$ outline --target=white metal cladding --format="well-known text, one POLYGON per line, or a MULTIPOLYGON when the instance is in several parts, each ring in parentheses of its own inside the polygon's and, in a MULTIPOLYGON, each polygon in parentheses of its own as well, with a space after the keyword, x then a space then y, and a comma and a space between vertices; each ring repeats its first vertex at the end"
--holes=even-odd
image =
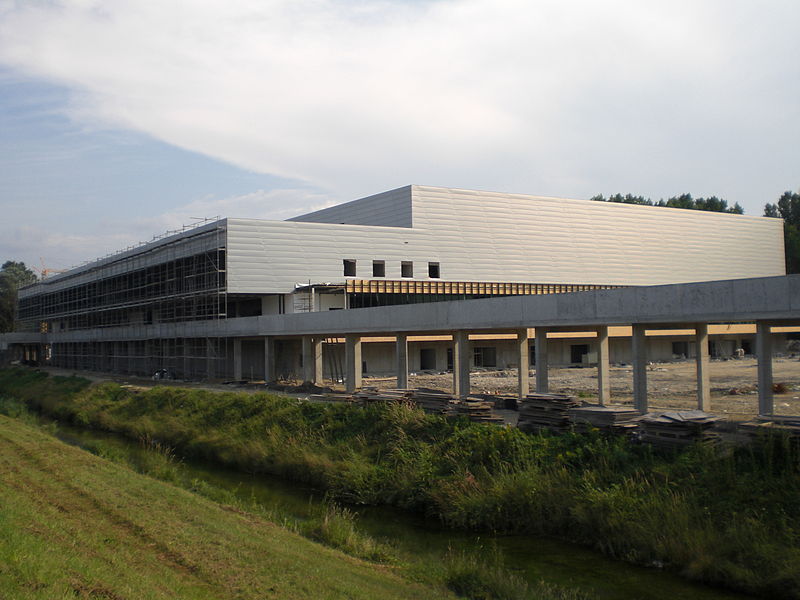
POLYGON ((36 284, 21 289, 19 293, 20 298, 28 297, 60 290, 105 278, 111 277, 211 250, 224 246, 225 239, 224 235, 225 219, 182 232, 114 255, 97 260, 62 274, 56 275, 36 284))
POLYGON ((414 229, 435 231, 444 271, 449 279, 598 284, 638 284, 643 285, 779 275, 785 274, 782 222, 778 219, 678 209, 418 186, 412 186, 414 229))
POLYGON ((358 278, 371 278, 373 260, 385 260, 386 279, 400 279, 400 262, 411 260, 415 262, 415 273, 427 275, 427 263, 439 258, 436 239, 429 232, 397 227, 391 227, 238 219, 228 219, 227 246, 228 293, 288 293, 299 283, 342 283, 345 279, 343 272, 343 259, 356 259, 358 278))
POLYGON ((110 276, 210 249, 227 238, 227 290, 232 293, 289 293, 297 283, 344 282, 342 259, 357 260, 356 278, 372 278, 372 260, 386 261, 386 279, 401 279, 400 262, 413 261, 415 279, 427 279, 427 262, 440 262, 441 280, 626 285, 642 285, 784 275, 782 221, 775 219, 675 209, 419 186, 408 186, 283 222, 229 218, 98 261, 20 291, 23 297, 110 276), (227 235, 217 237, 214 232, 227 226, 227 235))
POLYGON ((412 210, 411 199, 413 186, 407 186, 371 196, 289 219, 290 221, 344 224, 408 227, 412 227, 412 210))
POLYGON ((229 291, 288 292, 294 283, 343 282, 342 259, 357 259, 357 278, 371 278, 371 260, 385 260, 387 279, 400 278, 400 261, 414 261, 414 279, 427 279, 427 261, 440 262, 443 280, 633 285, 645 285, 778 275, 785 274, 781 220, 776 219, 676 209, 441 188, 413 185, 307 215, 286 223, 229 220, 229 291), (413 211, 413 229, 396 229, 409 203, 413 211), (381 227, 333 224, 339 221, 355 222, 361 219, 389 226, 381 227))

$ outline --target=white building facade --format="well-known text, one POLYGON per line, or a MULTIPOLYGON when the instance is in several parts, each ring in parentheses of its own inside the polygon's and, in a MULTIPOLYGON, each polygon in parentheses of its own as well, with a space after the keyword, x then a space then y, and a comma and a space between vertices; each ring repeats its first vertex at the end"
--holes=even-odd
MULTIPOLYGON (((165 367, 186 378, 229 377, 234 374, 234 345, 241 351, 239 371, 245 376, 264 376, 258 341, 237 333, 237 342, 224 334, 224 322, 248 317, 499 296, 562 293, 596 289, 785 275, 782 221, 775 219, 729 214, 411 185, 284 221, 227 218, 173 234, 55 276, 20 291, 19 320, 23 332, 45 336, 35 346, 36 360, 59 366, 146 374, 165 367), (154 326, 205 320, 221 321, 223 333, 212 338, 152 336, 154 326), (114 330, 115 340, 97 333, 114 330)), ((442 370, 449 368, 445 340, 412 341, 412 368, 442 370)), ((498 368, 512 366, 501 338, 478 348, 496 348, 474 355, 475 366, 498 368)), ((391 343, 365 344, 366 372, 383 373, 391 343)), ((563 363, 585 362, 593 352, 591 340, 564 341, 563 363)), ((284 348, 283 375, 300 372, 298 339, 277 340, 284 348)), ((676 339, 652 341, 660 359, 693 352, 676 339)), ((732 350, 750 342, 747 332, 727 339, 732 350)), ((620 341, 618 362, 625 362, 624 342, 620 341)))

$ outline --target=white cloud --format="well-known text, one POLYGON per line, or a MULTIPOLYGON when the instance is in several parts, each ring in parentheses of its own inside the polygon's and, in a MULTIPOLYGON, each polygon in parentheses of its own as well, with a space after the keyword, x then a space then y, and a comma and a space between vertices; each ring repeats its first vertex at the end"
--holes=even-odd
POLYGON ((64 269, 111 254, 153 239, 165 233, 200 224, 202 219, 233 217, 281 220, 338 203, 335 199, 302 189, 275 189, 218 199, 209 198, 199 199, 160 214, 144 215, 139 219, 125 220, 110 216, 100 219, 94 226, 96 233, 62 233, 51 228, 7 223, 0 226, 0 257, 22 261, 38 270, 43 266, 52 269, 64 269))
POLYGON ((746 203, 750 195, 762 193, 751 212, 784 188, 797 186, 800 78, 800 43, 795 31, 800 5, 793 0, 742 1, 526 0, 440 0, 435 2, 299 0, 164 1, 160 0, 66 0, 56 3, 0 4, 0 60, 21 70, 74 86, 73 117, 142 131, 166 142, 261 172, 293 178, 350 198, 413 182, 581 197, 617 191, 661 195, 676 193, 715 194, 746 203))
POLYGON ((152 222, 168 229, 194 224, 199 219, 218 217, 266 219, 273 220, 282 220, 338 203, 327 196, 300 189, 275 189, 273 190, 259 190, 252 193, 220 199, 207 198, 197 200, 156 217, 152 222))

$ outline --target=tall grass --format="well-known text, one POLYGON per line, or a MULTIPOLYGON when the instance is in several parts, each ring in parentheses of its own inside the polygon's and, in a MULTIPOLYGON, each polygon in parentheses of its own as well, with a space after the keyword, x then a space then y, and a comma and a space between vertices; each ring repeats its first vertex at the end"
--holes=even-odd
POLYGON ((532 598, 554 600, 588 600, 592 597, 581 591, 556 586, 542 582, 530 586, 522 577, 504 566, 500 553, 492 552, 478 556, 462 552, 451 551, 445 557, 444 563, 445 573, 444 578, 446 586, 460 596, 472 600, 528 600, 532 598))
POLYGON ((531 436, 512 428, 473 424, 463 419, 444 419, 401 405, 358 407, 311 403, 264 394, 221 393, 161 387, 137 393, 110 383, 88 387, 73 378, 50 379, 25 370, 0 370, 0 393, 24 400, 31 406, 58 418, 120 433, 134 439, 156 439, 174 448, 180 456, 205 458, 249 472, 272 473, 308 483, 326 491, 333 501, 355 504, 390 504, 436 516, 451 527, 506 532, 542 533, 587 543, 613 556, 645 564, 663 564, 693 578, 781 598, 800 598, 800 451, 786 437, 767 437, 748 447, 725 452, 699 447, 675 454, 658 454, 646 446, 632 446, 623 439, 598 435, 531 436))

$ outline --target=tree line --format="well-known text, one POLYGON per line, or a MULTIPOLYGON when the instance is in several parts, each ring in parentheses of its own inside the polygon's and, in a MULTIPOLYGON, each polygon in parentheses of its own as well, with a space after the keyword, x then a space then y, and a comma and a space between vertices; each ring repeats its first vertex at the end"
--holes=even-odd
POLYGON ((38 280, 38 276, 22 262, 6 261, 0 268, 0 333, 9 332, 14 330, 15 315, 18 289, 23 286, 33 283, 38 280))
POLYGON ((727 201, 714 196, 706 198, 701 197, 697 198, 693 198, 689 193, 655 201, 649 198, 642 196, 615 194, 606 198, 602 195, 596 195, 590 199, 594 201, 601 201, 652 206, 667 207, 737 214, 744 214, 743 208, 737 203, 729 207, 727 201))

